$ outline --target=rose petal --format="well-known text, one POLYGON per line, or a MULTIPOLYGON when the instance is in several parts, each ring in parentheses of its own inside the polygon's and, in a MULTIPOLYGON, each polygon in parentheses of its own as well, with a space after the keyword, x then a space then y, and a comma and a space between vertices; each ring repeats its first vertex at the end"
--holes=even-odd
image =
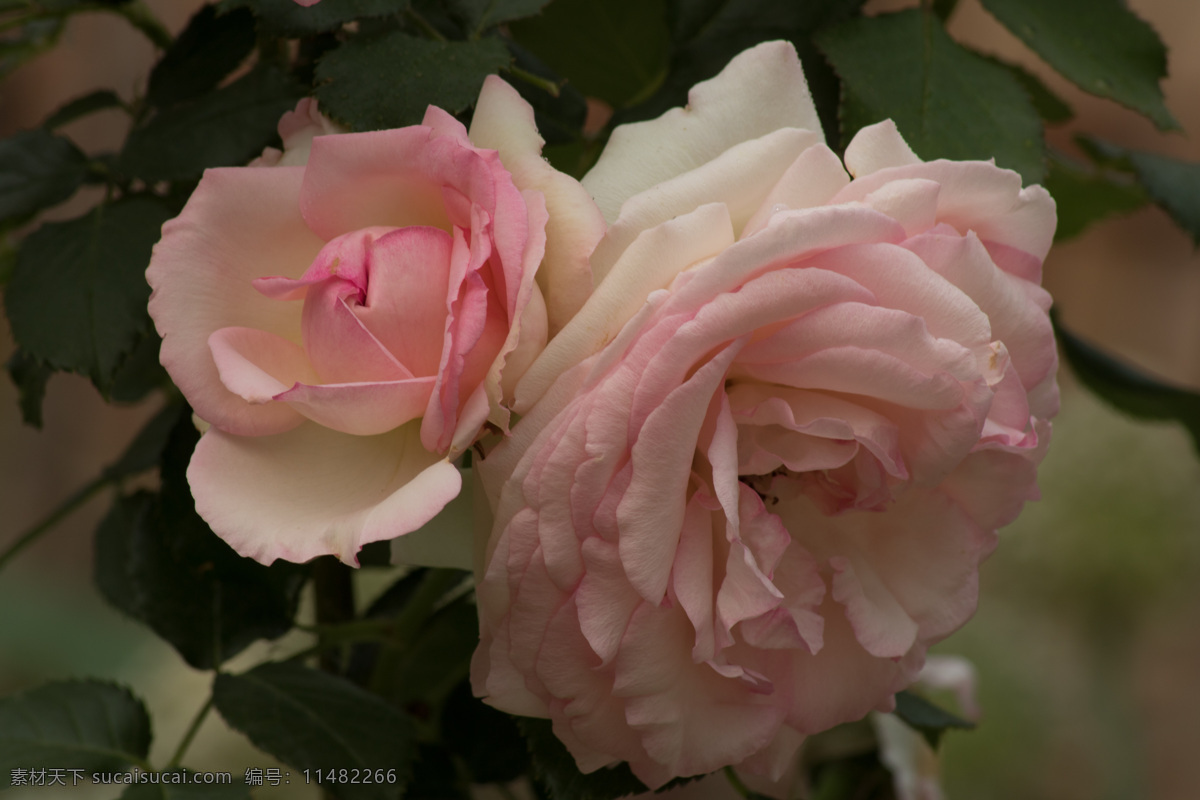
POLYGON ((821 128, 795 48, 787 42, 765 42, 737 56, 714 78, 696 85, 689 91, 687 108, 670 110, 656 120, 619 126, 613 133, 598 162, 583 179, 583 185, 595 199, 606 220, 615 221, 624 202, 640 192, 711 161, 732 146, 764 136, 782 128, 798 128, 820 133, 821 128))
POLYGON ((351 436, 308 423, 282 434, 252 437, 234 436, 213 428, 200 439, 187 473, 199 514, 239 553, 267 565, 279 558, 299 563, 331 552, 347 563, 357 564, 356 552, 366 543, 392 538, 421 527, 458 494, 462 480, 452 464, 420 447, 418 428, 415 422, 379 436, 351 436))
POLYGON ((164 224, 162 239, 155 247, 146 276, 153 290, 148 309, 163 340, 160 359, 199 416, 218 427, 234 433, 254 435, 283 431, 294 425, 295 412, 279 404, 251 404, 224 386, 208 345, 211 334, 226 327, 247 327, 269 332, 295 343, 300 343, 300 307, 266 298, 254 289, 250 281, 267 273, 298 277, 321 249, 322 242, 307 229, 299 213, 298 198, 303 172, 301 168, 282 167, 267 169, 213 169, 206 172, 180 216, 164 224))

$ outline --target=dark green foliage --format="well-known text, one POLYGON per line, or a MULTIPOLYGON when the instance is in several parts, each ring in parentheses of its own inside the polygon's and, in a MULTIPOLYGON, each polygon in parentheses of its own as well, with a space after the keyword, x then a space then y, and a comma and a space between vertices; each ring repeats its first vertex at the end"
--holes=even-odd
POLYGON ((1055 241, 1064 241, 1078 235, 1093 223, 1112 215, 1127 213, 1144 206, 1149 200, 1145 192, 1129 176, 1113 170, 1086 168, 1052 156, 1045 186, 1057 202, 1058 224, 1055 234, 1055 241))
POLYGON ((507 67, 511 58, 501 39, 493 38, 462 42, 425 40, 394 31, 377 37, 357 37, 325 55, 318 64, 316 95, 323 111, 357 131, 388 129, 420 123, 428 105, 433 104, 455 115, 474 104, 485 77, 507 67))
POLYGON ((214 534, 196 513, 184 472, 198 436, 190 421, 190 408, 176 407, 151 423, 119 463, 145 464, 168 421, 172 427, 161 448, 162 493, 139 492, 119 500, 97 530, 95 573, 97 585, 111 604, 151 627, 157 634, 173 645, 190 665, 202 669, 216 667, 260 638, 275 638, 291 628, 305 574, 303 566, 281 563, 267 567, 238 555, 214 534))
POLYGON ((442 738, 450 749, 461 759, 473 783, 511 782, 529 770, 530 757, 515 718, 491 707, 474 697, 469 683, 463 680, 447 698, 441 717, 442 738))
POLYGON ((88 158, 69 140, 39 128, 21 132, 0 142, 0 221, 21 220, 71 197, 86 178, 88 170, 88 158))
POLYGON ((212 689, 215 706, 227 723, 247 736, 256 746, 297 770, 365 770, 385 772, 383 782, 362 783, 322 782, 322 789, 344 800, 398 800, 408 780, 416 748, 414 724, 403 712, 343 679, 293 663, 266 663, 240 675, 219 674, 212 689), (387 770, 393 770, 394 783, 387 780, 387 770))
POLYGON ((125 108, 123 101, 113 90, 100 89, 77 98, 63 105, 44 120, 41 127, 51 130, 93 113, 111 108, 125 108))
POLYGON ((1094 393, 1117 409, 1138 418, 1150 420, 1168 420, 1180 422, 1187 430, 1198 453, 1200 453, 1200 394, 1168 383, 1132 365, 1123 362, 1077 336, 1064 327, 1058 315, 1052 312, 1051 318, 1054 323, 1057 338, 1068 363, 1079 379, 1094 393))
POLYGON ((162 223, 172 215, 169 209, 157 199, 143 194, 98 207, 85 216, 66 222, 46 223, 23 240, 5 297, 5 306, 16 341, 29 356, 53 368, 87 374, 103 393, 110 389, 117 371, 151 326, 146 311, 149 289, 144 276, 152 245, 158 240, 162 223))
POLYGON ((1154 30, 1129 10, 1122 0, 983 0, 983 6, 1056 70, 1087 92, 1115 100, 1147 116, 1161 129, 1177 129, 1178 125, 1164 104, 1158 81, 1166 75, 1166 50, 1154 30))
POLYGON ((518 726, 525 738, 532 761, 534 775, 547 792, 550 800, 613 800, 648 791, 647 787, 636 778, 625 763, 600 769, 585 775, 580 772, 568 750, 554 734, 550 720, 527 718, 518 718, 518 726))
POLYGON ((150 74, 146 99, 152 106, 165 107, 196 98, 213 89, 242 63, 254 47, 256 39, 253 14, 244 9, 235 9, 218 16, 215 5, 205 5, 195 14, 150 74))
POLYGON ((13 770, 62 765, 85 770, 113 769, 144 763, 151 741, 150 720, 143 704, 129 690, 114 684, 97 681, 67 681, 48 684, 0 699, 0 788, 9 787, 13 770))
POLYGON ((5 368, 18 391, 18 401, 23 423, 40 429, 43 424, 42 407, 47 381, 54 371, 44 363, 18 348, 5 364, 5 368))
POLYGON ((1038 183, 1044 176, 1042 126, 1035 107, 1019 81, 1008 69, 958 45, 946 33, 937 18, 915 10, 869 18, 859 18, 819 33, 817 42, 843 81, 841 116, 843 144, 861 128, 890 117, 913 150, 925 160, 944 158, 963 160, 995 158, 997 165, 1020 172, 1025 183, 1038 183))
POLYGON ((324 0, 316 5, 305 8, 300 6, 293 0, 224 0, 221 7, 225 9, 244 7, 252 11, 257 18, 260 30, 271 35, 300 36, 334 30, 353 20, 376 18, 400 14, 410 6, 410 0, 324 0))
POLYGON ((600 98, 616 108, 635 105, 650 96, 666 78, 669 58, 670 37, 666 17, 666 0, 556 0, 539 15, 511 25, 513 38, 534 54, 551 69, 567 78, 571 85, 585 95, 600 98))
POLYGON ((895 715, 907 724, 922 734, 932 747, 936 748, 942 735, 949 729, 973 729, 975 725, 944 709, 915 693, 906 690, 896 693, 895 715))
POLYGON ((144 125, 131 131, 119 158, 118 167, 123 174, 152 182, 196 178, 209 166, 241 166, 259 155, 265 146, 277 141, 276 127, 282 114, 293 108, 305 91, 290 77, 272 66, 260 66, 231 84, 203 95, 191 102, 162 110, 144 125))

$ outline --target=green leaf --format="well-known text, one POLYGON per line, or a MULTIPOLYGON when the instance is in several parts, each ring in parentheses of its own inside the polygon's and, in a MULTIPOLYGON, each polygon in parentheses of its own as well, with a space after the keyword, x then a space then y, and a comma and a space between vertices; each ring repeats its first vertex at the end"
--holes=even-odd
POLYGON ((668 20, 675 46, 667 79, 655 96, 628 115, 622 115, 620 121, 633 121, 655 117, 669 108, 686 104, 688 90, 697 83, 715 76, 734 57, 746 49, 766 40, 788 39, 796 46, 815 105, 831 144, 836 147, 837 118, 840 84, 836 75, 810 41, 814 32, 855 16, 865 0, 814 0, 802 3, 779 3, 772 0, 750 0, 735 3, 722 0, 670 0, 668 7, 668 20))
POLYGON ((159 361, 159 354, 161 339, 152 329, 148 329, 134 346, 130 353, 123 359, 115 372, 109 394, 109 400, 113 403, 135 403, 143 399, 153 390, 171 385, 169 377, 159 361))
POLYGON ((1152 153, 1129 151, 1129 158, 1133 165, 1139 180, 1153 199, 1169 214, 1176 223, 1191 235, 1196 245, 1200 247, 1200 164, 1181 161, 1152 153))
POLYGON ((667 76, 671 37, 666 22, 666 0, 555 0, 538 16, 513 23, 510 28, 513 38, 585 95, 601 98, 616 108, 634 105, 652 95, 667 76))
POLYGON ((1071 108, 1048 88, 1037 76, 1018 65, 1005 62, 998 59, 989 59, 1007 68, 1017 78, 1028 94, 1039 115, 1047 123, 1061 123, 1069 121, 1075 117, 1071 108))
POLYGON ((394 668, 388 672, 386 685, 375 687, 379 692, 400 707, 416 701, 436 705, 468 674, 471 657, 479 641, 479 620, 475 605, 460 599, 439 610, 426 622, 412 642, 394 662, 394 668))
POLYGON ((175 769, 157 773, 158 783, 139 783, 129 785, 120 796, 120 800, 249 800, 252 796, 249 788, 242 779, 235 778, 229 783, 203 783, 214 775, 220 775, 228 773, 215 773, 199 774, 187 769, 175 769))
POLYGON ((208 167, 243 165, 260 154, 263 148, 277 139, 276 126, 283 113, 292 109, 305 92, 291 77, 271 66, 261 66, 229 85, 204 95, 192 102, 163 110, 142 127, 132 130, 121 152, 117 167, 125 174, 148 181, 177 180, 197 177, 208 167))
POLYGON ((55 47, 65 27, 65 19, 61 17, 34 19, 19 28, 15 36, 0 38, 0 81, 27 61, 55 47))
POLYGON ((71 221, 44 224, 21 243, 15 269, 5 294, 5 305, 15 340, 32 356, 54 368, 88 374, 102 391, 107 391, 116 370, 150 325, 146 311, 149 289, 144 276, 153 244, 158 240, 162 224, 172 215, 161 202, 143 194, 98 207, 88 214, 71 221))
POLYGON ((24 423, 41 430, 43 424, 42 407, 47 381, 54 372, 52 368, 18 348, 5 364, 5 368, 18 391, 18 403, 24 423))
POLYGON ((1051 313, 1057 338, 1068 363, 1082 383, 1094 393, 1117 409, 1138 418, 1150 420, 1167 420, 1179 422, 1186 428, 1196 449, 1200 453, 1200 394, 1171 384, 1133 365, 1123 362, 1074 334, 1064 327, 1055 309, 1051 313))
POLYGON ((442 740, 462 760, 473 783, 505 783, 515 780, 526 773, 529 767, 530 759, 515 718, 487 705, 473 695, 469 681, 462 681, 449 696, 443 708, 441 719, 442 740))
POLYGON ((1093 223, 1109 216, 1131 212, 1147 204, 1149 199, 1144 191, 1129 176, 1110 170, 1084 168, 1052 155, 1045 186, 1057 203, 1058 223, 1054 241, 1061 242, 1077 236, 1093 223))
POLYGON ((307 8, 299 6, 294 0, 225 0, 221 6, 223 10, 241 7, 249 8, 258 19, 259 28, 265 33, 273 35, 302 36, 334 30, 351 21, 400 14, 410 6, 410 0, 324 0, 316 5, 307 8))
POLYGON ((893 713, 900 719, 923 735, 932 747, 936 749, 943 733, 952 728, 968 730, 973 729, 975 725, 938 706, 915 693, 906 690, 896 693, 896 707, 893 713))
POLYGON ((414 724, 406 715, 377 697, 338 677, 292 663, 267 663, 239 675, 219 674, 214 682, 213 703, 227 723, 247 736, 254 745, 297 770, 384 770, 384 783, 333 783, 322 781, 322 788, 343 800, 394 800, 400 797, 409 776, 415 748, 414 724), (386 770, 394 770, 395 783, 387 782, 386 770))
POLYGON ((146 97, 147 102, 158 107, 164 107, 195 98, 213 89, 242 63, 254 47, 256 40, 254 16, 246 9, 235 9, 218 16, 215 5, 204 5, 192 18, 150 73, 146 97))
POLYGON ((95 112, 112 108, 126 108, 125 104, 117 94, 111 90, 103 89, 94 91, 70 101, 55 111, 42 123, 42 127, 48 130, 52 130, 95 112))
POLYGON ((159 465, 173 432, 181 417, 181 408, 179 404, 168 404, 146 423, 118 459, 106 467, 103 473, 106 480, 117 480, 139 474, 159 465))
POLYGON ((87 157, 70 140, 55 135, 44 129, 36 129, 21 132, 0 142, 0 221, 24 219, 43 209, 57 204, 71 197, 87 176, 87 157))
POLYGON ((983 0, 984 7, 1056 70, 1087 92, 1114 100, 1149 117, 1161 130, 1178 129, 1179 125, 1165 106, 1158 81, 1166 75, 1166 50, 1155 31, 1127 8, 1121 0, 983 0))
POLYGON ((581 773, 569 751, 554 734, 550 720, 519 717, 517 725, 525 738, 532 761, 535 775, 548 791, 551 800, 612 800, 649 791, 647 787, 633 775, 627 764, 623 762, 614 767, 606 767, 587 774, 581 773))
MULTIPOLYGON (((278 637, 291 628, 305 577, 305 568, 283 562, 267 567, 237 555, 196 514, 184 471, 199 435, 192 426, 190 408, 174 408, 173 424, 162 453, 162 494, 140 492, 120 499, 102 522, 96 533, 95 580, 103 596, 118 609, 144 623, 176 648, 188 663, 201 670, 216 667, 258 639, 278 637)), ((157 444, 164 420, 153 421, 111 470, 143 466, 157 444)))
POLYGON ((1021 84, 1010 71, 957 44, 946 33, 937 17, 913 10, 892 14, 860 18, 820 32, 815 40, 844 82, 841 111, 843 143, 863 127, 891 117, 912 149, 925 160, 941 158, 966 160, 995 158, 997 165, 1018 171, 1026 183, 1039 183, 1044 173, 1042 127, 1037 112, 1021 84))
POLYGON ((388 129, 420 123, 428 105, 435 105, 452 114, 457 114, 474 104, 486 76, 507 67, 511 58, 502 41, 496 38, 462 42, 419 39, 400 32, 392 32, 376 38, 355 38, 324 56, 318 64, 316 95, 323 111, 359 131, 388 129))
POLYGON ((0 700, 0 789, 10 786, 12 769, 58 766, 76 768, 86 771, 119 768, 134 764, 148 768, 145 761, 151 740, 150 719, 143 704, 128 689, 109 683, 97 681, 67 681, 47 684, 0 700))
POLYGON ((467 30, 478 34, 494 26, 532 16, 542 10, 551 0, 448 0, 447 4, 450 10, 463 21, 467 30))

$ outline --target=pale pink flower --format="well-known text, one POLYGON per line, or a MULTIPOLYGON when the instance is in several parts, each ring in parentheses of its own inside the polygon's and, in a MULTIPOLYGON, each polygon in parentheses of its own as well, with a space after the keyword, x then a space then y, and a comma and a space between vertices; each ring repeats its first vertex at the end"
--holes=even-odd
POLYGON ((995 545, 995 532, 1037 495, 1035 479, 1058 404, 1055 348, 1039 273, 1056 225, 1053 202, 1045 191, 988 162, 919 161, 889 121, 864 129, 849 143, 844 163, 824 144, 796 54, 788 43, 767 43, 740 55, 717 78, 694 87, 687 108, 617 130, 595 169, 583 180, 612 226, 591 257, 596 290, 517 383, 515 409, 526 415, 480 468, 496 520, 477 564, 481 638, 471 672, 476 693, 508 712, 548 718, 585 773, 622 760, 649 786, 731 765, 775 780, 789 767, 804 736, 893 706, 893 695, 916 679, 929 645, 961 626, 976 608, 978 565, 995 545))
POLYGON ((572 210, 556 212, 555 263, 544 265, 548 277, 578 271, 604 227, 580 185, 543 163, 532 110, 506 83, 492 76, 481 93, 473 136, 449 114, 431 106, 421 126, 342 135, 306 99, 280 121, 285 151, 269 151, 251 167, 208 170, 180 216, 166 224, 146 275, 152 287, 150 312, 163 339, 161 360, 200 418, 212 426, 198 444, 188 474, 200 515, 239 552, 268 564, 277 557, 299 562, 327 553, 354 564, 361 545, 414 531, 459 493, 461 478, 451 460, 471 444, 487 421, 506 431, 512 385, 546 342, 547 309, 535 277, 547 248, 547 210, 571 202, 585 217, 572 229, 572 210))

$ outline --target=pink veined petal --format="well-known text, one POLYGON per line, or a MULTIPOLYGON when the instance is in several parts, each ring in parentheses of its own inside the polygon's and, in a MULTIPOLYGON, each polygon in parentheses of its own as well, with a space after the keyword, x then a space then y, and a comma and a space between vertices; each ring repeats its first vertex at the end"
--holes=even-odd
POLYGON ((382 434, 422 416, 431 396, 435 379, 431 376, 404 380, 363 383, 312 385, 300 383, 276 395, 273 399, 286 403, 306 417, 321 425, 344 433, 363 436, 382 434))
POLYGON ((243 438, 212 428, 200 439, 187 473, 199 514, 238 552, 267 565, 278 558, 300 563, 331 552, 350 565, 357 563, 356 552, 366 543, 391 538, 419 528, 459 493, 461 479, 455 466, 420 447, 418 428, 414 423, 378 436, 350 436, 308 422, 286 433, 243 438))
POLYGON ((405 380, 414 377, 375 337, 355 314, 351 304, 358 305, 357 290, 351 283, 332 277, 327 281, 310 287, 304 302, 302 323, 305 348, 321 383, 349 383, 405 380))
POLYGON ((251 403, 265 403, 273 400, 275 395, 298 382, 316 382, 316 377, 306 355, 300 345, 267 332, 249 328, 231 328, 219 329, 210 336, 209 345, 221 379, 227 388, 251 403))
POLYGON ((298 275, 314 258, 324 243, 307 229, 296 205, 303 173, 302 168, 281 167, 268 169, 215 169, 207 171, 180 216, 164 224, 162 239, 155 247, 146 276, 153 290, 148 309, 164 341, 159 358, 199 415, 219 428, 237 433, 255 435, 283 431, 295 425, 295 413, 278 404, 250 404, 221 383, 209 346, 209 337, 221 328, 244 327, 259 329, 296 343, 300 342, 300 307, 265 298, 250 283, 263 274, 298 275))
POLYGON ((392 130, 319 137, 314 140, 300 195, 301 210, 310 228, 326 240, 351 231, 374 226, 403 227, 415 225, 451 229, 442 191, 448 187, 491 210, 495 207, 492 172, 481 154, 451 137, 434 137, 430 127, 415 126, 392 130))
POLYGON ((384 348, 415 376, 434 376, 441 360, 444 335, 452 237, 440 229, 425 227, 409 227, 396 230, 377 239, 372 250, 370 278, 364 303, 354 309, 355 315, 384 348))
POLYGON ((714 591, 713 514, 700 503, 697 495, 693 495, 686 507, 679 541, 672 570, 671 588, 675 599, 685 612, 695 632, 691 658, 698 663, 712 659, 717 653, 714 622, 714 591))
POLYGON ((630 583, 650 603, 660 603, 665 593, 686 507, 684 498, 697 436, 713 394, 723 382, 726 370, 740 348, 741 342, 729 346, 698 370, 693 376, 664 398, 657 410, 648 417, 631 452, 635 479, 621 501, 617 512, 620 531, 620 556, 630 583))
POLYGON ((430 105, 427 109, 421 124, 426 127, 431 128, 437 135, 451 138, 470 146, 470 142, 465 126, 449 113, 439 107, 430 105))

